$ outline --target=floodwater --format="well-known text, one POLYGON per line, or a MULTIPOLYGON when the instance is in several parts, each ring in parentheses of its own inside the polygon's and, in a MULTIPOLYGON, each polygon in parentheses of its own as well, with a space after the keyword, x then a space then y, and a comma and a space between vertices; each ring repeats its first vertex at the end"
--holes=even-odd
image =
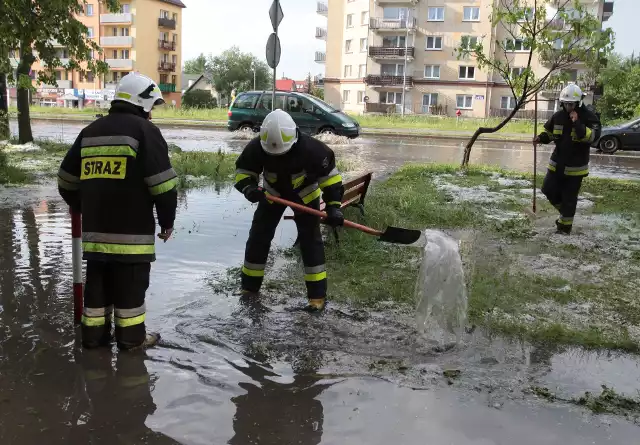
MULTIPOLYGON (((593 415, 578 407, 542 401, 521 391, 530 385, 548 386, 568 395, 609 384, 622 393, 635 394, 640 377, 637 358, 627 355, 598 356, 567 348, 554 350, 483 336, 477 330, 463 344, 443 353, 434 352, 429 342, 417 334, 414 316, 391 309, 381 312, 356 312, 332 303, 323 317, 292 310, 304 302, 302 295, 278 295, 266 312, 240 305, 231 286, 225 286, 227 268, 240 266, 253 207, 229 186, 190 190, 181 195, 174 240, 158 245, 147 302, 149 329, 161 332, 163 343, 143 354, 117 354, 111 351, 81 351, 72 324, 70 223, 66 208, 52 188, 38 187, 0 190, 0 445, 110 444, 370 444, 541 445, 629 444, 637 442, 638 426, 618 417, 593 415), (441 372, 451 368, 461 370, 461 377, 449 385, 441 372)), ((274 240, 274 248, 288 248, 294 241, 295 227, 283 220, 274 240)))
MULTIPOLYGON (((462 158, 465 141, 451 139, 374 136, 370 135, 351 140, 344 138, 333 138, 329 142, 339 158, 356 163, 360 169, 374 171, 377 175, 390 173, 407 162, 422 162, 459 163, 462 158)), ((246 145, 247 137, 218 129, 188 128, 176 126, 162 125, 161 130, 167 141, 178 145, 184 150, 222 151, 239 152, 246 145)), ((499 166, 507 169, 533 172, 533 149, 531 144, 526 144, 507 142, 480 142, 474 145, 470 161, 474 163, 499 166)), ((624 179, 638 179, 640 175, 640 152, 620 152, 614 155, 597 154, 592 151, 590 171, 592 175, 624 179)), ((47 138, 69 142, 73 142, 85 124, 66 121, 53 122, 49 121, 33 121, 32 125, 34 136, 38 138, 47 138)), ((537 163, 538 173, 545 173, 552 146, 539 146, 537 163)), ((17 123, 12 120, 11 125, 13 133, 17 132, 17 123)))

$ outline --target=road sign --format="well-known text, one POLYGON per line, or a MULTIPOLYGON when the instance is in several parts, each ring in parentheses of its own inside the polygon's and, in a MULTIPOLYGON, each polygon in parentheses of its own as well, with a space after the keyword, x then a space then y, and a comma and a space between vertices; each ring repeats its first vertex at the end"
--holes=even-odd
POLYGON ((282 8, 281 8, 279 0, 274 0, 270 8, 269 13, 273 29, 275 32, 284 17, 282 8))
POLYGON ((266 57, 268 65, 273 69, 277 67, 279 63, 281 54, 281 48, 280 41, 278 37, 274 32, 269 37, 267 42, 266 49, 266 57))

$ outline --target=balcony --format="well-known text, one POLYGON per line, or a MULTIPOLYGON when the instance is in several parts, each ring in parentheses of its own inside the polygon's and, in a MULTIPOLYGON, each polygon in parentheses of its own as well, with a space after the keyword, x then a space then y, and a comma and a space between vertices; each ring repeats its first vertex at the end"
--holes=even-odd
POLYGON ((174 84, 164 83, 160 83, 159 86, 161 92, 166 93, 175 93, 176 91, 176 85, 174 84))
POLYGON ((174 72, 176 67, 176 64, 171 62, 165 61, 160 61, 158 65, 158 71, 165 72, 174 72))
POLYGON ((111 13, 107 14, 100 14, 100 24, 132 24, 132 13, 111 13))
POLYGON ((369 56, 373 58, 386 59, 393 59, 404 58, 406 52, 407 58, 414 59, 414 47, 407 47, 405 52, 405 47, 369 47, 369 56))
POLYGON ((100 38, 100 45, 103 47, 133 47, 133 37, 129 36, 107 36, 100 38))
POLYGON ((158 19, 158 25, 159 27, 174 30, 176 29, 176 21, 172 19, 162 17, 158 19))
POLYGON ((69 89, 73 88, 73 84, 72 80, 58 80, 57 79, 56 84, 52 85, 43 83, 40 88, 49 89, 53 89, 57 88, 62 89, 69 89))
POLYGON ((315 54, 315 59, 314 59, 316 63, 326 63, 326 53, 324 52, 316 51, 315 54))
MULTIPOLYGON (((398 87, 402 88, 403 84, 405 80, 405 76, 399 75, 368 75, 365 79, 366 84, 372 87, 398 87)), ((413 85, 413 76, 406 76, 406 83, 404 84, 406 88, 411 88, 413 85)))
POLYGON ((317 12, 318 14, 326 17, 327 15, 328 17, 328 5, 325 3, 321 2, 317 2, 317 12))
POLYGON ((370 28, 374 30, 380 31, 384 31, 411 30, 415 30, 417 27, 417 19, 412 17, 401 19, 394 19, 372 18, 370 20, 370 28))
POLYGON ((105 59, 105 62, 109 65, 110 69, 119 69, 132 70, 133 68, 133 60, 131 59, 105 59))
POLYGON ((327 29, 319 27, 316 27, 316 30, 315 37, 320 40, 326 40, 327 38, 327 29))
POLYGON ((158 48, 162 50, 173 51, 177 50, 176 49, 176 43, 175 41, 161 40, 162 39, 158 40, 158 48))
POLYGON ((604 3, 603 12, 603 16, 602 21, 608 21, 611 16, 613 15, 614 8, 614 4, 612 1, 608 1, 604 3))

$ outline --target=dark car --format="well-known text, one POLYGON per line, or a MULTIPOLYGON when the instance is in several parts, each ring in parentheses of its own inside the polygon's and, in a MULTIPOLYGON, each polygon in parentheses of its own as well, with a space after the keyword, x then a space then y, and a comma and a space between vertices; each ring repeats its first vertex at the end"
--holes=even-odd
MULTIPOLYGON (((358 137, 360 133, 360 127, 357 121, 339 110, 335 109, 325 102, 309 94, 294 92, 276 91, 276 108, 280 108, 290 114, 302 132, 309 134, 329 133, 354 138, 358 137)), ((251 91, 238 94, 228 111, 228 130, 233 131, 247 129, 258 131, 263 120, 272 109, 272 91, 251 91)))
POLYGON ((600 138, 591 145, 596 147, 604 153, 608 154, 612 154, 619 150, 640 150, 640 117, 630 122, 622 124, 617 126, 603 127, 600 138))

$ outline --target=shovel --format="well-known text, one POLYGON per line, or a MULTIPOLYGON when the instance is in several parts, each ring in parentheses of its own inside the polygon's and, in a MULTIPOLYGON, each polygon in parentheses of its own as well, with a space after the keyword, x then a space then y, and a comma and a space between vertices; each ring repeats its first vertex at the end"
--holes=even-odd
MULTIPOLYGON (((421 231, 394 227, 388 227, 384 232, 346 220, 344 220, 344 226, 356 229, 368 234, 379 237, 379 241, 400 244, 412 244, 418 240, 421 235, 421 231)), ((324 212, 274 196, 269 194, 268 200, 290 207, 299 211, 314 215, 325 219, 328 215, 324 212)))

